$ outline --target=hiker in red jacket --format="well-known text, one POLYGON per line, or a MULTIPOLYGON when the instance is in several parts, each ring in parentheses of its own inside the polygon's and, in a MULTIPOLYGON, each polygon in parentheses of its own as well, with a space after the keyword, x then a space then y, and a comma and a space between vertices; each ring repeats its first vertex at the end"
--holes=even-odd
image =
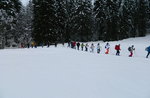
POLYGON ((118 56, 120 56, 120 52, 121 48, 120 50, 120 44, 115 46, 116 54, 118 56))
POLYGON ((73 49, 76 49, 76 42, 74 40, 73 45, 73 49))

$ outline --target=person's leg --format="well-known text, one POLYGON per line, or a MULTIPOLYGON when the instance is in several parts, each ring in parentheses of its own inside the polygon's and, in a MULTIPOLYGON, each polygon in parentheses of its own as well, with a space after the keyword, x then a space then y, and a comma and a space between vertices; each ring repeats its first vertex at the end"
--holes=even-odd
POLYGON ((147 59, 150 53, 149 51, 146 57, 147 59))
POLYGON ((97 49, 97 53, 99 53, 99 49, 97 49))
POLYGON ((130 52, 130 57, 134 56, 133 55, 133 52, 130 52))
POLYGON ((131 52, 131 58, 133 56, 133 52, 131 52))
POLYGON ((131 50, 129 57, 132 57, 133 54, 131 50))
POLYGON ((107 50, 108 52, 109 55, 109 49, 107 50))
POLYGON ((118 49, 118 57, 120 55, 120 51, 118 49))
POLYGON ((106 49, 105 55, 106 54, 108 54, 109 53, 109 49, 106 49))

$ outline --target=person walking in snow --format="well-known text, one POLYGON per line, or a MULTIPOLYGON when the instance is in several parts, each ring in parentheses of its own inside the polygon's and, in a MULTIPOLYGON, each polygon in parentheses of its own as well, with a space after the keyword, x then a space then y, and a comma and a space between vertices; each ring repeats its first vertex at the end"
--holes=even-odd
POLYGON ((55 47, 57 47, 57 42, 53 43, 55 44, 55 47))
POLYGON ((37 44, 38 43, 34 42, 34 47, 37 48, 37 44))
POLYGON ((64 44, 66 43, 62 42, 63 47, 66 45, 64 44))
POLYGON ((81 49, 83 52, 84 44, 85 43, 82 43, 81 45, 81 49))
POLYGON ((97 47, 97 52, 99 55, 100 51, 100 44, 98 42, 97 47))
POLYGON ((36 43, 33 41, 32 40, 31 45, 32 48, 35 47, 36 43))
POLYGON ((94 52, 94 47, 95 47, 93 43, 92 43, 90 48, 92 53, 94 52))
POLYGON ((120 50, 120 44, 115 46, 116 54, 118 56, 120 56, 120 52, 121 48, 120 50))
POLYGON ((27 43, 27 48, 30 48, 30 43, 27 43))
POLYGON ((71 46, 71 42, 69 40, 68 42, 68 47, 70 47, 71 46))
POLYGON ((148 52, 146 57, 147 59, 150 53, 150 46, 148 46, 145 50, 148 52))
POLYGON ((50 42, 48 40, 47 44, 47 48, 51 47, 50 46, 50 42))
POLYGON ((44 42, 41 43, 42 49, 44 46, 44 42))
POLYGON ((89 45, 87 43, 85 46, 85 51, 89 51, 88 50, 89 45))
POLYGON ((80 47, 80 43, 78 41, 77 46, 78 51, 80 47))
POLYGON ((105 46, 106 51, 105 54, 109 54, 110 44, 108 42, 105 46))
POLYGON ((133 52, 135 49, 133 44, 132 46, 128 48, 128 50, 130 53, 129 57, 132 57, 133 56, 133 52))
POLYGON ((73 49, 76 49, 76 42, 74 40, 73 45, 73 49))
POLYGON ((73 49, 74 48, 73 43, 73 41, 71 41, 71 48, 73 49))

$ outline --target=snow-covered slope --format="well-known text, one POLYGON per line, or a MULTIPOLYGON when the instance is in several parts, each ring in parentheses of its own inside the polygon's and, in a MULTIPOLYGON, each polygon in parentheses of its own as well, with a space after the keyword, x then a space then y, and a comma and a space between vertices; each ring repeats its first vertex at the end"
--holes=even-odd
MULTIPOLYGON (((104 48, 102 49, 102 53, 100 54, 85 52, 81 51, 73 50, 69 48, 60 46, 56 48, 54 47, 46 48, 28 49, 0 50, 0 98, 150 98, 150 59, 145 58, 146 53, 144 49, 149 43, 149 36, 143 38, 129 39, 117 42, 110 42, 111 46, 111 52, 108 56, 104 54, 104 48), (136 49, 136 53, 133 58, 129 58, 128 55, 127 46, 134 44, 136 49), (115 44, 121 44, 122 51, 121 52, 121 56, 115 56, 114 48, 115 44)), ((101 46, 104 47, 105 43, 101 43, 101 46)))

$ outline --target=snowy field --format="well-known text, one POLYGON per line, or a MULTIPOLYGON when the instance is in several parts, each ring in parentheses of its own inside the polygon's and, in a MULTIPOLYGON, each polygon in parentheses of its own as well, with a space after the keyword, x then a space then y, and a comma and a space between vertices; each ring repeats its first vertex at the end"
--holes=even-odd
POLYGON ((110 42, 111 48, 109 56, 104 54, 104 45, 107 43, 100 42, 102 49, 101 54, 92 53, 88 52, 74 50, 60 45, 56 48, 52 46, 49 48, 43 47, 45 48, 29 49, 12 49, 0 50, 0 98, 150 98, 150 56, 147 60, 145 57, 147 53, 145 50, 146 46, 150 45, 150 36, 148 36, 143 38, 129 39, 121 41, 115 42, 110 42), (129 53, 127 49, 130 45, 135 45, 136 50, 134 53, 134 57, 128 57, 129 53), (116 44, 121 44, 121 56, 115 56, 115 52, 114 48, 116 44))

